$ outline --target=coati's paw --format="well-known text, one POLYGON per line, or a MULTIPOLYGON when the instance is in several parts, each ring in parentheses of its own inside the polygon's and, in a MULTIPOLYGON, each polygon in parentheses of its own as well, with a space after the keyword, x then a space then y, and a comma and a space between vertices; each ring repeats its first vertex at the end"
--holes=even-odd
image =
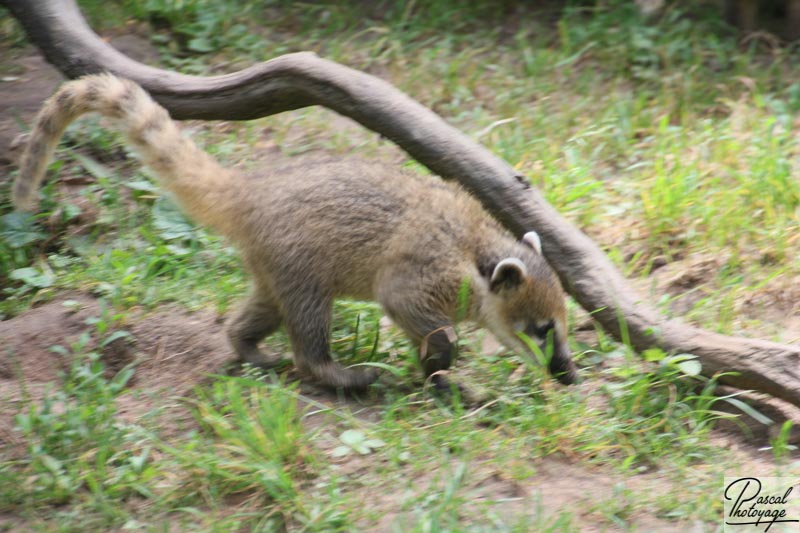
POLYGON ((429 383, 435 392, 446 393, 456 392, 460 393, 463 391, 463 387, 459 384, 450 380, 445 376, 445 372, 441 371, 433 374, 429 377, 426 384, 429 383))
POLYGON ((379 371, 374 368, 344 368, 334 362, 326 364, 310 368, 310 372, 315 379, 321 384, 327 387, 349 391, 357 391, 362 390, 375 381, 376 381, 379 375, 379 371))
POLYGON ((570 385, 578 383, 580 380, 575 363, 569 358, 557 358, 554 356, 550 363, 549 368, 551 375, 561 383, 565 385, 570 385))

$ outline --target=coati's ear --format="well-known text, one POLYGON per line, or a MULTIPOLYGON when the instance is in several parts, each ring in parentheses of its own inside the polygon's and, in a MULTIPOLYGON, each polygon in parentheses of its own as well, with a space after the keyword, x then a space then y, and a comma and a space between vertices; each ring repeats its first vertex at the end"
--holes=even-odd
POLYGON ((538 234, 534 231, 528 231, 522 238, 522 242, 525 243, 533 248, 533 250, 542 255, 542 249, 541 240, 538 234))
POLYGON ((502 259, 495 267, 490 280, 490 291, 496 292, 503 288, 513 288, 521 284, 527 273, 527 267, 520 259, 513 257, 502 259))

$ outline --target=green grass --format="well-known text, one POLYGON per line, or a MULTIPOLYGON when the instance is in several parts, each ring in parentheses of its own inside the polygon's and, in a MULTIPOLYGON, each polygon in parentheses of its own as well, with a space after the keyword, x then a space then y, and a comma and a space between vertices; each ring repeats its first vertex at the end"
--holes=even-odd
MULTIPOLYGON (((54 180, 45 187, 39 214, 14 214, 7 200, 9 183, 0 184, 0 317, 11 318, 66 291, 89 292, 104 301, 103 311, 74 343, 53 339, 63 363, 61 378, 44 394, 17 377, 22 398, 1 400, 17 413, 10 436, 0 447, 0 511, 35 530, 74 531, 120 529, 353 531, 382 527, 398 531, 576 531, 589 523, 616 530, 636 530, 645 515, 679 526, 698 520, 713 530, 720 513, 719 478, 738 467, 738 456, 718 444, 713 428, 724 406, 737 400, 712 396, 714 381, 700 378, 692 356, 651 351, 639 354, 597 332, 591 343, 572 341, 586 384, 566 389, 552 382, 541 369, 506 353, 483 350, 481 333, 462 328, 457 378, 483 395, 479 406, 432 396, 423 389, 412 346, 393 328, 380 324, 381 312, 374 304, 341 301, 335 309, 332 351, 348 364, 389 364, 393 370, 363 398, 312 397, 292 382, 269 375, 210 376, 185 399, 138 389, 136 364, 112 373, 103 355, 106 345, 127 342, 126 323, 167 304, 226 313, 245 290, 246 279, 234 249, 186 220, 119 143, 96 119, 71 126, 51 170, 81 182, 67 193, 54 180), (564 475, 586 485, 586 501, 552 501, 563 487, 548 468, 570 464, 564 475), (148 415, 131 420, 119 408, 133 397, 148 403, 148 415), (588 485, 607 487, 594 494, 588 485)), ((771 317, 791 310, 776 297, 800 279, 800 185, 794 168, 800 144, 793 130, 800 99, 792 48, 765 50, 756 40, 742 46, 712 12, 671 5, 661 16, 645 20, 626 2, 528 8, 514 2, 363 3, 329 3, 172 1, 119 2, 108 15, 103 2, 79 2, 95 27, 117 32, 128 19, 138 21, 160 51, 163 67, 208 74, 216 63, 231 69, 288 52, 304 49, 384 77, 499 154, 527 176, 560 211, 600 243, 622 270, 651 292, 662 309, 717 332, 781 337, 771 317), (665 277, 687 274, 690 287, 670 292, 665 277), (705 260, 712 266, 698 274, 691 265, 705 260)), ((291 158, 322 152, 397 161, 397 151, 370 133, 333 126, 328 110, 304 109, 243 124, 191 124, 193 138, 223 162, 253 168, 270 162, 269 141, 291 158)), ((771 449, 760 453, 780 473, 794 472, 796 455, 787 426, 773 434, 771 449)), ((24 43, 17 28, 3 20, 0 35, 24 43)), ((290 349, 280 333, 268 345, 278 352, 290 349)))

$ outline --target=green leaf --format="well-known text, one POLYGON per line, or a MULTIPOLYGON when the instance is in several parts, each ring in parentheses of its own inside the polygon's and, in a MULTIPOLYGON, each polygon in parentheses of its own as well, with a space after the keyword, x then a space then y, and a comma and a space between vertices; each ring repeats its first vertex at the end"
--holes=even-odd
POLYGON ((158 187, 153 183, 149 181, 145 180, 135 180, 124 183, 123 185, 128 188, 136 191, 149 192, 154 193, 159 191, 159 187, 158 187))
POLYGON ((50 455, 45 454, 40 456, 41 460, 43 464, 51 473, 55 474, 59 474, 62 469, 62 463, 50 455))
POLYGON ((644 361, 655 362, 662 361, 666 355, 662 349, 656 348, 651 348, 643 351, 641 356, 646 360, 644 361))
POLYGON ((403 369, 384 363, 376 362, 364 362, 347 366, 351 368, 362 366, 372 367, 389 372, 395 376, 399 376, 399 377, 403 375, 403 369))
POLYGON ((337 458, 346 456, 350 454, 352 450, 349 446, 342 445, 344 446, 339 446, 333 450, 334 451, 330 454, 335 458, 337 458))
POLYGON ((345 431, 340 435, 339 439, 345 444, 352 447, 360 444, 366 440, 366 436, 360 431, 351 429, 345 431))
MULTIPOLYGON (((358 430, 349 429, 343 432, 339 438, 344 444, 352 450, 362 455, 370 454, 374 449, 385 446, 385 442, 379 439, 368 439, 364 433, 358 430)), ((338 447, 334 452, 334 456, 341 456, 336 454, 339 449, 339 454, 343 453, 338 447)))
POLYGON ((678 363, 676 365, 683 374, 690 376, 697 376, 701 373, 702 367, 701 363, 696 360, 687 360, 678 363))
POLYGON ((662 360, 662 364, 666 366, 673 366, 679 369, 684 374, 690 376, 695 376, 699 375, 702 369, 702 366, 695 355, 687 353, 680 353, 662 360))
POLYGON ((207 38, 203 37, 195 37, 187 42, 187 48, 190 50, 201 53, 206 53, 211 52, 215 50, 215 48, 212 44, 207 38))
POLYGON ((76 152, 75 151, 72 155, 92 176, 99 180, 109 179, 114 173, 107 167, 92 158, 76 152))
POLYGON ((76 205, 67 203, 63 205, 63 215, 62 219, 66 221, 72 220, 78 217, 82 212, 81 208, 76 205))
POLYGON ((736 398, 728 397, 727 398, 723 398, 726 402, 736 407, 746 414, 764 425, 770 425, 775 424, 773 420, 748 404, 736 398))
POLYGON ((370 448, 373 449, 385 446, 386 444, 385 442, 379 439, 373 439, 375 438, 366 440, 364 444, 370 448))
POLYGON ((64 346, 60 345, 54 345, 49 348, 50 351, 65 357, 71 354, 70 353, 64 346))
POLYGON ((36 229, 35 222, 35 217, 29 213, 21 212, 12 212, 0 217, 0 236, 13 248, 17 248, 25 246, 45 238, 46 234, 36 229))
POLYGON ((132 339, 132 335, 128 331, 122 330, 117 330, 112 333, 107 337, 100 343, 101 347, 104 347, 119 339, 123 339, 123 338, 128 340, 132 339))
POLYGON ((161 237, 167 240, 181 240, 194 238, 195 234, 195 228, 185 217, 174 204, 165 200, 160 200, 156 202, 152 212, 154 226, 158 231, 161 237))
POLYGON ((9 277, 13 280, 20 281, 30 286, 38 288, 44 288, 52 286, 53 277, 42 272, 32 267, 24 267, 11 271, 9 277))
POLYGON ((129 460, 131 466, 135 472, 140 473, 143 469, 149 458, 152 447, 148 446, 143 449, 141 454, 130 457, 129 460))

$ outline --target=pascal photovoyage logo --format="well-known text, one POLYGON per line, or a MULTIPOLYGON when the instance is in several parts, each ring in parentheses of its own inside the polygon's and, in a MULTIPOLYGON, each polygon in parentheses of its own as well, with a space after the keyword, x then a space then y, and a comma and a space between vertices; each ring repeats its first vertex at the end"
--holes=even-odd
POLYGON ((723 498, 724 504, 724 531, 734 533, 767 532, 771 533, 800 532, 800 478, 778 477, 725 477, 723 498))

